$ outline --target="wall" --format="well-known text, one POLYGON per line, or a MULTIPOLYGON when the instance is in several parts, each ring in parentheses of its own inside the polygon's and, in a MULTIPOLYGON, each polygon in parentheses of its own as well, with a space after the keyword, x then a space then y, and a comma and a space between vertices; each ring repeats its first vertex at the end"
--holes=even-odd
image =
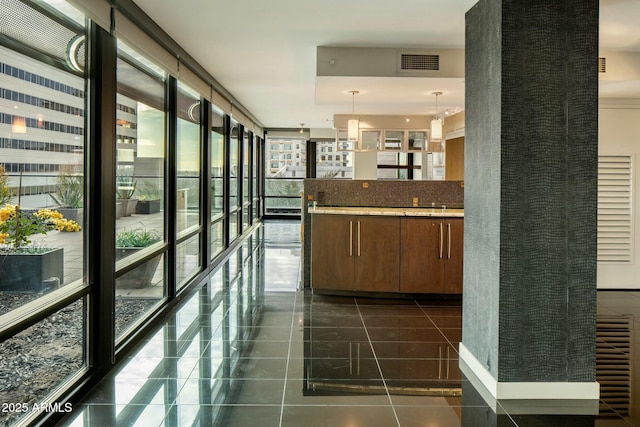
POLYGON ((373 151, 371 152, 353 152, 353 179, 358 179, 377 180, 377 152, 373 151))
POLYGON ((464 180, 464 136, 446 140, 445 177, 448 180, 464 180))
POLYGON ((632 188, 634 188, 632 214, 634 220, 633 259, 632 263, 598 263, 598 272, 597 277, 598 289, 640 289, 640 283, 638 279, 640 275, 640 264, 637 260, 639 252, 638 247, 640 240, 637 233, 640 229, 640 216, 636 214, 638 203, 638 198, 640 186, 640 174, 635 173, 637 156, 640 151, 640 99, 634 100, 601 100, 599 111, 599 146, 598 151, 600 155, 609 154, 632 156, 633 179, 632 188))

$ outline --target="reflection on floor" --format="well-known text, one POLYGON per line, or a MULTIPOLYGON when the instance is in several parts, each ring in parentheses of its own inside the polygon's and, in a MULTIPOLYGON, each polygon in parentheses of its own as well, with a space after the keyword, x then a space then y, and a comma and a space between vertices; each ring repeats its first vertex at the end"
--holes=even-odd
MULTIPOLYGON (((496 415, 459 371, 457 347, 461 339, 461 309, 459 301, 384 300, 319 296, 299 291, 300 269, 299 222, 268 222, 258 228, 194 296, 188 300, 122 364, 91 393, 61 425, 148 426, 347 426, 351 427, 426 426, 619 426, 640 425, 633 388, 634 320, 640 309, 640 293, 603 292, 599 293, 598 378, 603 386, 600 416, 514 415, 498 404, 496 415)), ((537 407, 543 415, 547 406, 541 402, 537 407)))

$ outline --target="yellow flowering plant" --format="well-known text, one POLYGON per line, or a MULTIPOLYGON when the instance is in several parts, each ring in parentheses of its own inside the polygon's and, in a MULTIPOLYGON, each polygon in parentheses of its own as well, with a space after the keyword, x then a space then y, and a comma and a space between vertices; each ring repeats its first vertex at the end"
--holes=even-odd
POLYGON ((50 231, 56 229, 60 231, 80 231, 82 227, 74 221, 65 219, 58 211, 47 209, 41 209, 36 212, 31 212, 21 209, 20 206, 7 204, 2 208, 0 208, 0 244, 5 245, 1 250, 21 251, 31 243, 30 236, 37 234, 45 234, 50 231))

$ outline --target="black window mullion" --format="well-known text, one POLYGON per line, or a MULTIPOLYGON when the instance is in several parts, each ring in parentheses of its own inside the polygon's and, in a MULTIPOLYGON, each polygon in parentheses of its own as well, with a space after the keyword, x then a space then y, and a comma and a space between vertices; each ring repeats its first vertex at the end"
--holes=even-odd
POLYGON ((231 119, 229 115, 225 114, 224 119, 224 138, 223 171, 223 210, 224 214, 223 229, 224 238, 223 239, 225 249, 229 247, 230 239, 229 240, 230 228, 230 181, 231 165, 230 167, 231 157, 230 151, 231 143, 231 119))
POLYGON ((266 161, 265 157, 266 145, 266 134, 263 133, 260 143, 259 148, 259 190, 258 195, 260 202, 260 217, 263 218, 265 211, 265 197, 266 175, 266 161))
POLYGON ((306 178, 317 178, 317 166, 316 162, 317 158, 317 142, 315 141, 307 140, 306 145, 307 143, 307 148, 306 153, 307 151, 306 166, 306 178))
POLYGON ((176 272, 177 216, 176 198, 177 186, 177 80, 170 76, 167 80, 166 102, 167 132, 167 149, 166 164, 169 166, 166 168, 165 213, 166 232, 168 247, 166 264, 167 268, 166 271, 167 295, 170 300, 174 299, 176 294, 176 272))
POLYGON ((245 174, 244 169, 244 145, 245 130, 244 125, 238 124, 238 166, 237 175, 238 211, 237 230, 237 234, 241 235, 243 231, 244 213, 244 178, 245 174))
POLYGON ((201 177, 201 192, 200 196, 201 200, 200 206, 203 213, 202 223, 203 227, 201 242, 201 246, 202 264, 203 268, 208 269, 211 262, 211 209, 212 205, 211 182, 212 178, 211 167, 211 130, 212 114, 210 101, 202 100, 201 105, 201 127, 202 143, 201 168, 202 172, 201 177))
POLYGON ((253 194, 253 190, 254 184, 253 180, 254 176, 254 153, 255 135, 251 131, 247 133, 249 137, 248 139, 249 143, 248 144, 248 158, 249 160, 247 168, 247 172, 249 176, 248 183, 248 194, 249 204, 247 208, 249 217, 249 225, 252 225, 254 223, 253 212, 254 199, 253 194))
POLYGON ((88 177, 86 181, 88 220, 86 233, 88 253, 86 260, 88 280, 92 285, 92 293, 89 301, 90 329, 89 364, 98 368, 115 362, 115 224, 115 206, 116 192, 115 188, 116 156, 115 144, 116 136, 116 64, 117 52, 116 39, 93 22, 90 26, 88 58, 89 72, 89 133, 86 162, 88 166, 88 177))

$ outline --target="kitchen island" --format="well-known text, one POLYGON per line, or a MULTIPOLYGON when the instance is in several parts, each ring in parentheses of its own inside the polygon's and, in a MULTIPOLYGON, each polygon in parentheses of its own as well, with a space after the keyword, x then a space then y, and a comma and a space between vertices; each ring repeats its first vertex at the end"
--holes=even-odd
POLYGON ((311 219, 311 286, 316 293, 353 294, 371 293, 401 295, 406 294, 462 294, 463 239, 464 209, 451 209, 444 207, 424 208, 316 206, 308 209, 311 219))

